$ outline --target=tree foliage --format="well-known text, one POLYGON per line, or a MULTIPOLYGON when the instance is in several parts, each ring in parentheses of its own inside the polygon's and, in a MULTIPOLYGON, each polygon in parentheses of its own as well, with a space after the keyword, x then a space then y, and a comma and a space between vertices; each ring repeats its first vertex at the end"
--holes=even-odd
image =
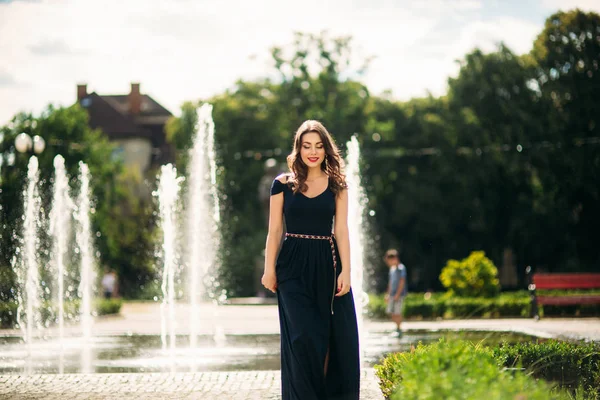
MULTIPOLYGON (((260 289, 259 278, 262 267, 270 182, 277 174, 286 170, 285 158, 291 149, 294 131, 306 119, 322 120, 342 149, 353 134, 361 144, 363 180, 369 199, 369 269, 380 264, 381 249, 398 247, 409 272, 409 285, 421 289, 440 289, 439 274, 448 259, 461 259, 475 250, 484 250, 492 262, 502 268, 505 254, 512 252, 522 284, 525 265, 550 271, 571 270, 594 270, 600 263, 597 228, 600 222, 600 143, 597 118, 600 113, 600 16, 577 10, 550 15, 530 54, 518 55, 502 44, 491 54, 476 49, 461 58, 459 73, 449 80, 447 95, 396 101, 387 94, 373 95, 361 81, 371 59, 357 56, 351 38, 297 33, 292 44, 271 48, 272 70, 264 79, 237 82, 233 88, 210 98, 185 102, 180 117, 172 119, 167 126, 167 137, 177 150, 177 169, 184 174, 196 120, 196 108, 203 102, 213 103, 222 210, 222 280, 230 295, 253 295, 260 289)), ((21 131, 42 132, 51 145, 40 160, 48 186, 53 154, 63 151, 72 175, 78 160, 86 160, 92 170, 97 207, 95 220, 102 263, 117 266, 130 283, 131 293, 152 275, 153 209, 124 186, 133 179, 110 161, 111 148, 101 134, 87 129, 84 114, 76 108, 49 110, 40 120, 23 114, 17 116, 10 127, 3 128, 2 153, 8 158, 14 134, 21 131)), ((9 265, 12 230, 20 213, 20 195, 26 159, 17 153, 14 165, 2 167, 3 242, 2 265, 9 265)), ((385 282, 385 268, 380 269, 380 282, 385 282)))
MULTIPOLYGON (((368 59, 356 61, 350 38, 298 34, 291 46, 271 49, 276 78, 238 82, 235 88, 205 101, 213 102, 218 150, 222 166, 221 177, 228 217, 225 221, 225 264, 232 294, 252 294, 255 268, 261 268, 266 226, 266 205, 257 194, 259 183, 266 181, 265 158, 275 158, 282 172, 295 128, 306 118, 322 119, 342 147, 352 134, 356 134, 362 147, 363 178, 368 194, 372 237, 370 245, 372 264, 378 263, 380 249, 400 247, 403 260, 409 267, 411 285, 426 289, 439 287, 438 276, 447 259, 461 258, 475 249, 482 249, 499 265, 508 249, 513 252, 521 282, 526 264, 549 270, 589 270, 598 261, 598 252, 590 243, 598 237, 589 228, 600 221, 596 208, 590 206, 598 196, 597 134, 594 121, 578 126, 580 113, 595 119, 597 72, 598 15, 576 11, 551 15, 531 54, 517 55, 502 43, 494 53, 485 53, 476 49, 462 58, 458 75, 449 80, 448 94, 440 98, 426 97, 398 103, 385 94, 374 97, 360 81, 361 74, 368 70, 368 59), (564 77, 551 71, 561 61, 582 58, 585 68, 561 68, 575 77, 564 77), (577 147, 573 129, 587 129, 584 144, 577 147), (556 101, 560 89, 560 99, 571 98, 570 103, 556 101)), ((189 122, 185 109, 181 120, 189 122)))
MULTIPOLYGON (((142 200, 130 189, 133 177, 120 163, 112 158, 113 147, 101 131, 89 129, 87 112, 76 105, 68 108, 55 108, 51 105, 38 117, 23 113, 17 114, 8 125, 1 128, 2 138, 0 149, 4 161, 0 173, 0 197, 2 225, 0 272, 3 278, 0 290, 0 300, 8 300, 14 297, 15 277, 10 264, 19 242, 23 202, 22 191, 26 182, 27 164, 30 155, 16 152, 13 141, 20 132, 41 136, 46 141, 46 149, 38 156, 41 186, 40 191, 44 212, 47 216, 51 205, 54 170, 53 163, 54 157, 59 154, 63 156, 73 195, 79 190, 79 162, 83 161, 89 166, 93 196, 92 232, 99 255, 97 260, 98 267, 108 266, 116 270, 121 280, 121 286, 125 295, 134 295, 142 284, 152 276, 153 230, 152 205, 142 200)), ((44 239, 42 259, 47 262, 50 256, 51 246, 47 232, 41 232, 44 239)), ((70 260, 69 270, 75 271, 77 266, 70 260)))

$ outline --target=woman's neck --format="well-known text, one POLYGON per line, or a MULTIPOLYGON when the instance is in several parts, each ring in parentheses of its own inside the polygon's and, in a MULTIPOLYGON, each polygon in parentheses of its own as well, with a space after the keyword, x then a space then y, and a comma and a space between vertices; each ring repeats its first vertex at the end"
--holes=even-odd
POLYGON ((327 174, 319 167, 308 168, 306 180, 308 181, 312 181, 323 177, 327 174))

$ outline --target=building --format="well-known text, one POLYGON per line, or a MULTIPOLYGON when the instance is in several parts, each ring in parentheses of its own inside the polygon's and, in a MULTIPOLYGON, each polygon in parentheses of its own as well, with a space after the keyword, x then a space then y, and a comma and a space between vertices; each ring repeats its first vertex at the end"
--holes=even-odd
POLYGON ((90 127, 101 129, 116 146, 114 157, 121 159, 125 166, 139 174, 140 178, 145 178, 150 170, 161 165, 174 161, 174 151, 172 146, 166 141, 165 124, 172 114, 151 97, 140 93, 140 83, 132 83, 130 93, 125 95, 99 95, 94 92, 88 93, 86 84, 77 85, 77 102, 88 111, 90 127))

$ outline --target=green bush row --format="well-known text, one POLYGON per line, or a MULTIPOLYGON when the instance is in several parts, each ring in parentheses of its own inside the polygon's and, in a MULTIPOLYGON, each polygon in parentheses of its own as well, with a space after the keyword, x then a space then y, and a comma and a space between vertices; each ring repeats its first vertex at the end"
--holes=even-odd
MULTIPOLYGON (((94 300, 93 308, 97 315, 101 315, 118 314, 123 304, 123 300, 119 298, 113 299, 107 299, 102 298, 94 300)), ((11 328, 16 324, 16 320, 18 304, 15 302, 0 302, 0 328, 11 328)), ((55 321, 58 316, 58 309, 57 304, 45 302, 41 308, 41 319, 48 325, 55 321)), ((70 320, 77 318, 77 314, 80 306, 80 299, 65 301, 64 308, 65 318, 70 320)))
POLYGON ((507 400, 521 399, 534 400, 563 399, 570 398, 566 393, 554 390, 545 382, 539 381, 520 370, 510 370, 502 369, 497 358, 491 349, 465 341, 455 341, 449 342, 442 339, 437 343, 429 345, 419 344, 412 352, 391 354, 383 360, 382 364, 375 366, 381 389, 385 398, 394 400, 407 399, 415 400, 426 399, 484 399, 507 400))
MULTIPOLYGON (((406 296, 404 303, 404 317, 411 319, 460 318, 483 317, 487 318, 500 317, 525 317, 529 315, 530 305, 529 297, 515 297, 511 295, 506 296, 502 294, 494 298, 467 298, 453 297, 442 294, 433 294, 413 293, 406 296)), ((386 303, 383 296, 377 295, 370 295, 367 311, 371 318, 386 318, 386 303)))
POLYGON ((411 399, 440 398, 468 399, 475 398, 514 399, 560 398, 595 399, 600 398, 600 343, 579 344, 552 340, 534 343, 502 344, 489 348, 480 343, 476 345, 466 341, 449 342, 443 339, 436 344, 425 346, 419 344, 415 350, 409 353, 394 353, 387 356, 381 364, 375 367, 382 392, 386 398, 394 398, 393 394, 411 399), (546 385, 546 397, 537 397, 536 392, 513 392, 537 387, 522 379, 525 374, 533 379, 541 379, 566 391, 555 391, 550 396, 546 385), (489 386, 490 396, 480 396, 480 391, 489 386), (503 384, 498 387, 488 382, 497 378, 503 384), (504 384, 506 392, 501 391, 504 384), (519 395, 523 397, 509 397, 519 395))
MULTIPOLYGON (((489 298, 480 297, 470 298, 452 296, 445 293, 409 293, 404 302, 404 317, 412 319, 459 318, 474 318, 525 317, 530 316, 530 298, 527 291, 503 293, 495 297, 489 298)), ((540 316, 600 316, 600 305, 550 306, 540 306, 540 316)), ((383 295, 369 295, 369 303, 366 310, 371 318, 386 318, 386 303, 383 295)), ((549 292, 544 295, 560 294, 558 292, 549 292)))
POLYGON ((529 343, 504 344, 494 347, 492 351, 495 357, 506 367, 524 367, 535 377, 556 383, 573 391, 579 387, 583 388, 590 398, 600 399, 600 343, 573 343, 550 340, 541 343, 527 342, 529 343))

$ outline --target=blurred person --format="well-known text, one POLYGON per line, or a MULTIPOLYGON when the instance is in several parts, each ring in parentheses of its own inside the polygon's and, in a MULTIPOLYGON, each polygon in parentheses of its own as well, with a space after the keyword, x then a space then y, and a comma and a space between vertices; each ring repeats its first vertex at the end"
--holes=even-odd
POLYGON ((266 288, 277 294, 281 336, 281 376, 282 400, 334 399, 343 400, 359 400, 360 373, 357 323, 350 279, 350 246, 347 220, 348 212, 348 192, 339 151, 327 129, 319 121, 304 121, 296 132, 292 151, 287 159, 290 172, 279 176, 272 182, 269 217, 269 228, 266 243, 264 273, 261 282, 266 288), (286 233, 278 255, 285 219, 286 233))
POLYGON ((110 299, 116 296, 117 292, 117 278, 116 273, 112 270, 107 267, 104 270, 104 275, 101 282, 105 299, 110 299))
POLYGON ((397 337, 402 337, 401 325, 402 321, 403 302, 407 292, 406 275, 406 267, 401 263, 398 251, 394 249, 390 249, 385 254, 384 259, 389 269, 389 278, 388 289, 385 298, 387 305, 387 313, 391 315, 391 319, 396 325, 396 330, 393 335, 397 337))

